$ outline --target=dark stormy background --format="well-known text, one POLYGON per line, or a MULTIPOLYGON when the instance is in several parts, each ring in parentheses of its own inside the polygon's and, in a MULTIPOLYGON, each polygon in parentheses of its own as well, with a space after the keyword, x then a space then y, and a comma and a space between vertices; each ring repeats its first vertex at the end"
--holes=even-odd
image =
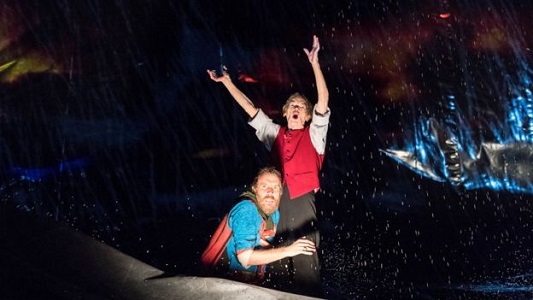
MULTIPOLYGON (((205 71, 226 65, 234 81, 255 103, 278 121, 282 121, 280 110, 287 97, 298 90, 316 102, 313 73, 302 49, 311 47, 313 34, 319 36, 322 47, 319 56, 330 93, 331 120, 317 203, 323 239, 320 251, 325 289, 330 299, 527 299, 533 295, 532 174, 529 169, 533 158, 532 27, 533 2, 527 1, 436 1, 327 1, 137 0, 26 1, 2 1, 0 8, 0 206, 3 217, 20 213, 71 227, 172 275, 199 275, 199 257, 221 217, 252 180, 257 170, 267 163, 268 152, 256 138, 244 114, 221 85, 211 81, 205 71), (444 136, 453 142, 460 154, 459 170, 451 168, 444 136)), ((8 291, 11 285, 3 284, 0 291, 8 291)), ((6 224, 2 232, 15 230, 6 224)))

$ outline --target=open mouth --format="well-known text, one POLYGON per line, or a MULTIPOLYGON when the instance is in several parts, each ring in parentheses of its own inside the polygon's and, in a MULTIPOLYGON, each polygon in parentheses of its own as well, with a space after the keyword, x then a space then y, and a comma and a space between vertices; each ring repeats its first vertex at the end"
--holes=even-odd
POLYGON ((297 119, 298 118, 298 114, 293 114, 292 117, 293 119, 297 119))

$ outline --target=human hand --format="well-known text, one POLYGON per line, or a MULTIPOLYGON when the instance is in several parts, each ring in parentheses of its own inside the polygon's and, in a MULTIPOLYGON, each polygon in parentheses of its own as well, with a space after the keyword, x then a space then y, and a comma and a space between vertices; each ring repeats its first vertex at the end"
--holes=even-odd
POLYGON ((307 255, 312 255, 316 250, 315 244, 310 240, 303 238, 301 238, 296 241, 285 249, 287 256, 287 257, 291 257, 302 254, 307 255))
POLYGON ((218 76, 217 72, 214 70, 207 70, 207 72, 209 76, 213 81, 218 82, 224 82, 231 81, 231 79, 227 70, 226 66, 223 66, 223 71, 221 76, 218 76))
POLYGON ((318 37, 315 34, 313 37, 313 45, 311 50, 309 50, 306 48, 303 49, 307 56, 311 64, 316 63, 318 63, 318 53, 320 49, 320 45, 318 37))

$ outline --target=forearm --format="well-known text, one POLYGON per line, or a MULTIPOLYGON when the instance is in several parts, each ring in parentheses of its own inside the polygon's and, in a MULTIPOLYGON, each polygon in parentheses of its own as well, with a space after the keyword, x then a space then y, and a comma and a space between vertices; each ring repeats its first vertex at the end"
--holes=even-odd
POLYGON ((228 82, 224 82, 224 85, 227 89, 236 102, 240 105, 249 116, 249 117, 253 117, 257 112, 258 110, 253 103, 241 90, 237 88, 233 82, 229 81, 228 82))
POLYGON ((318 96, 318 99, 316 107, 316 112, 320 114, 325 114, 328 109, 329 93, 324 76, 321 69, 320 65, 317 61, 311 64, 315 77, 318 96))
POLYGON ((311 255, 317 251, 313 242, 304 238, 301 238, 289 246, 283 247, 264 249, 255 249, 257 250, 248 249, 238 254, 237 257, 242 266, 246 268, 253 265, 262 265, 266 264, 288 257, 293 257, 297 255, 311 255))
POLYGON ((280 248, 260 249, 252 250, 248 260, 248 265, 261 265, 268 264, 275 261, 280 260, 284 258, 289 256, 286 251, 287 247, 278 247, 280 248))

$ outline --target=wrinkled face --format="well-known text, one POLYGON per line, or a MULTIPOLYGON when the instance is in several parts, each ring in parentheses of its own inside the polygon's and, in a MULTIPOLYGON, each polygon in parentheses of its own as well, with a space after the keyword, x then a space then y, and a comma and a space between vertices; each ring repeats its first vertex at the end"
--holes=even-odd
POLYGON ((274 174, 266 173, 259 176, 256 185, 251 188, 256 193, 257 202, 259 206, 265 213, 270 214, 274 213, 278 209, 282 192, 282 186, 279 177, 274 174))
POLYGON ((303 99, 299 98, 294 98, 288 106, 285 116, 287 120, 288 128, 291 129, 300 129, 304 128, 305 124, 312 117, 308 113, 306 107, 306 103, 303 99))

